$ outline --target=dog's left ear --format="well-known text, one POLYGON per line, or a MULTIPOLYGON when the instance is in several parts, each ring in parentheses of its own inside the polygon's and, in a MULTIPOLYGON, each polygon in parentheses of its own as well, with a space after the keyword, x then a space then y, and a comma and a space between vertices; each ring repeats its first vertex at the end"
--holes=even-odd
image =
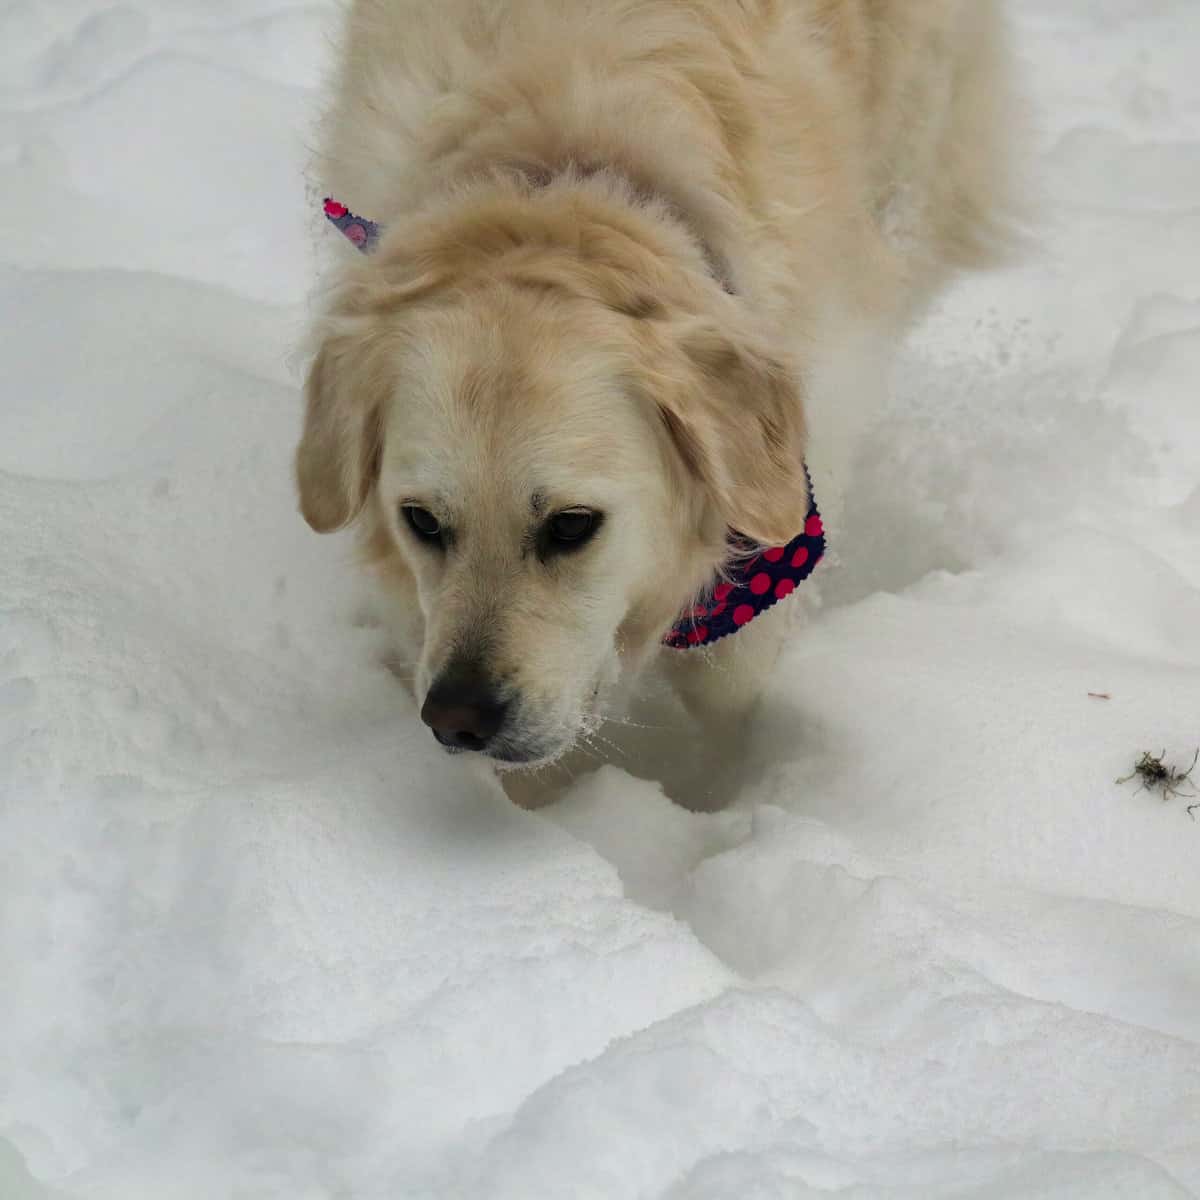
POLYGON ((686 356, 690 379, 662 389, 655 397, 661 415, 687 467, 706 487, 730 528, 762 544, 781 544, 791 540, 804 525, 809 499, 804 461, 806 442, 802 393, 793 368, 753 338, 733 336, 705 322, 679 332, 678 343, 686 356))

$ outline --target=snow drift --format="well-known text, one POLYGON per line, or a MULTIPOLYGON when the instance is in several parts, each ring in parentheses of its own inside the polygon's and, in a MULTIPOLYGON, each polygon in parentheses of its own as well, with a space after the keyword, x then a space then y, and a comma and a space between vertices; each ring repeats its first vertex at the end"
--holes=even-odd
MULTIPOLYGON (((579 779, 543 814, 515 811, 487 777, 441 755, 379 659, 379 633, 357 619, 344 542, 318 541, 296 517, 288 464, 300 417, 294 363, 319 227, 300 175, 333 6, 277 0, 114 4, 15 0, 0 15, 0 239, 0 1054, 0 1195, 6 1200, 312 1200, 437 1197, 883 1198, 1185 1198, 1200 1192, 1200 833, 1185 806, 1113 784, 1144 748, 1185 764, 1200 735, 1200 11, 1188 0, 1023 0, 1014 7, 1039 117, 1046 225, 1029 265, 959 287, 909 344, 896 371, 894 403, 865 446, 837 569, 824 573, 821 608, 786 652, 722 813, 690 814, 619 764, 579 779)), ((686 730, 658 731, 686 759, 686 730)))

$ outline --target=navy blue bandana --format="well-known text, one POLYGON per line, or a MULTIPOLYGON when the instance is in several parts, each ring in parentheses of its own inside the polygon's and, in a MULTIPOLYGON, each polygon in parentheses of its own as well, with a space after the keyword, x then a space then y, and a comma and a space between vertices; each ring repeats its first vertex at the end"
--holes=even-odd
POLYGON ((731 562, 718 582, 672 626, 663 640, 665 646, 682 650, 710 644, 736 632, 756 617, 790 595, 812 572, 825 553, 825 544, 823 524, 810 488, 809 510, 803 531, 784 546, 761 547, 734 534, 730 535, 731 562))
MULTIPOLYGON (((803 531, 784 546, 763 547, 730 533, 730 563, 719 580, 690 610, 681 616, 662 639, 665 646, 683 650, 710 644, 732 634, 794 591, 796 585, 808 578, 825 552, 824 528, 809 484, 809 507, 803 531)), ((383 229, 376 223, 356 215, 338 201, 326 197, 323 207, 324 214, 363 254, 372 251, 383 229)))

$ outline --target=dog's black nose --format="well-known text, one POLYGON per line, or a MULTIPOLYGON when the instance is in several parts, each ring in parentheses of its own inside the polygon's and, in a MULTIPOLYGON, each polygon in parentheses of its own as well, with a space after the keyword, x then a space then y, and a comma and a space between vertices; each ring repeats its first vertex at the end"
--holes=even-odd
POLYGON ((500 698, 495 687, 483 673, 474 667, 451 667, 434 681, 422 706, 421 719, 430 727, 441 744, 451 748, 478 751, 484 750, 499 731, 509 708, 508 703, 500 698))

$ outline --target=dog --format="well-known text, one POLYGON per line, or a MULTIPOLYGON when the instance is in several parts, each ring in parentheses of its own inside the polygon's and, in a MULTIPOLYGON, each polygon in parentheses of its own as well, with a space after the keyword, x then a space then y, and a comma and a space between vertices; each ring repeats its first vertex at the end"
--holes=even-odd
POLYGON ((1010 140, 1015 111, 1005 28, 992 0, 353 0, 314 166, 332 217, 353 241, 332 271, 316 330, 296 472, 302 516, 322 534, 356 522, 364 557, 413 656, 412 686, 422 719, 448 751, 481 754, 499 767, 536 767, 556 760, 596 728, 649 666, 660 666, 697 718, 715 730, 744 720, 778 651, 794 579, 771 568, 818 556, 843 488, 854 434, 871 404, 856 367, 878 358, 954 273, 989 264, 1005 244, 1015 201, 1010 140), (746 595, 735 624, 721 598, 737 587, 746 595))

